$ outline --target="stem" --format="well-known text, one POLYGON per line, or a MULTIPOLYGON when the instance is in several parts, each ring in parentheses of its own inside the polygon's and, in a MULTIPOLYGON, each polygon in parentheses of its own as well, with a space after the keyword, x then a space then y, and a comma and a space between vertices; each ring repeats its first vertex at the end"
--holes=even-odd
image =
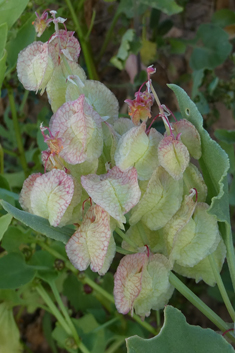
MULTIPOLYGON (((231 227, 228 232, 225 228, 224 232, 220 232, 225 235, 224 236, 223 238, 226 246, 227 252, 226 258, 227 258, 228 265, 231 279, 234 291, 235 291, 235 258, 233 240, 231 231, 231 227), (228 233, 229 231, 229 235, 228 233)), ((225 227, 227 226, 221 223, 220 225, 221 227, 225 227)))
POLYGON ((3 174, 4 172, 4 151, 2 146, 0 143, 0 174, 3 174))
POLYGON ((145 232, 143 226, 141 222, 138 222, 137 224, 137 228, 139 232, 144 245, 148 245, 149 243, 149 241, 145 232))
POLYGON ((156 310, 156 319, 157 327, 160 327, 161 325, 160 310, 156 310))
POLYGON ((104 53, 111 38, 112 37, 114 28, 119 17, 121 13, 116 12, 114 16, 108 31, 106 34, 105 39, 102 46, 99 54, 97 60, 97 62, 101 62, 100 61, 104 53))
POLYGON ((210 263, 214 276, 216 280, 219 290, 224 302, 227 309, 231 317, 233 322, 235 321, 235 312, 229 298, 225 288, 219 272, 218 269, 218 267, 215 261, 213 254, 212 254, 208 256, 210 263))
MULTIPOLYGON (((180 279, 171 272, 169 278, 170 282, 174 287, 198 309, 212 322, 223 332, 229 329, 228 325, 212 310, 200 299, 186 286, 183 283, 180 279)), ((235 338, 232 334, 228 332, 227 334, 231 340, 235 343, 235 338)))
POLYGON ((76 330, 66 309, 61 298, 57 288, 54 282, 51 282, 49 283, 56 300, 63 314, 72 333, 76 343, 78 346, 79 348, 80 344, 80 340, 76 330))
POLYGON ((19 108, 19 113, 22 113, 25 105, 28 98, 29 92, 28 90, 25 90, 21 104, 19 108))
POLYGON ((28 169, 24 151, 23 143, 22 141, 20 127, 18 121, 16 109, 13 92, 10 88, 8 91, 9 102, 12 115, 13 122, 16 138, 16 140, 19 152, 19 156, 23 170, 24 170, 25 176, 28 176, 28 169))
POLYGON ((92 16, 90 26, 87 33, 85 37, 85 41, 87 41, 89 38, 91 32, 94 25, 94 23, 96 15, 96 11, 94 10, 93 9, 92 16))
POLYGON ((97 80, 99 79, 98 73, 97 73, 93 59, 93 55, 91 50, 91 46, 88 40, 85 39, 84 30, 82 26, 80 24, 76 15, 72 4, 70 0, 65 0, 66 3, 70 11, 73 21, 75 25, 75 31, 76 31, 80 41, 82 49, 86 64, 88 72, 90 79, 97 80))
POLYGON ((59 322, 69 336, 71 336, 72 335, 71 330, 63 317, 55 305, 50 297, 41 284, 36 285, 36 289, 43 299, 50 309, 53 314, 59 322))
POLYGON ((3 148, 3 151, 4 153, 17 158, 18 157, 17 153, 14 152, 7 149, 3 148))
POLYGON ((123 232, 118 228, 116 226, 115 231, 123 240, 124 240, 135 249, 138 250, 137 245, 130 239, 128 239, 130 238, 126 236, 124 232, 123 232))
POLYGON ((125 338, 123 337, 122 337, 118 339, 111 345, 110 346, 105 352, 106 353, 113 353, 125 342, 125 338))

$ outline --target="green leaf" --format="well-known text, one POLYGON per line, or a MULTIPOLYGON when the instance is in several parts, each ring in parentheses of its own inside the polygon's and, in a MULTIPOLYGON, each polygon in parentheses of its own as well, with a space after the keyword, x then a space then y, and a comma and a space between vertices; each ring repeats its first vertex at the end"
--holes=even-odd
POLYGON ((118 59, 125 60, 127 59, 130 47, 130 41, 131 43, 134 37, 135 31, 132 29, 128 29, 125 33, 122 38, 121 45, 118 51, 117 56, 118 59))
POLYGON ((8 214, 4 215, 0 218, 0 241, 2 240, 3 236, 7 230, 10 224, 12 219, 12 215, 8 214))
POLYGON ((209 69, 213 69, 224 62, 226 60, 232 49, 232 46, 229 42, 229 37, 227 33, 222 29, 218 26, 213 24, 201 24, 197 32, 196 38, 199 43, 195 45, 190 61, 190 65, 193 70, 209 69), (201 42, 204 45, 200 45, 201 42))
POLYGON ((25 48, 35 40, 36 36, 35 28, 32 24, 32 22, 35 18, 35 14, 33 14, 27 21, 19 30, 17 33, 16 37, 9 42, 8 42, 6 47, 8 54, 8 59, 7 57, 8 66, 9 64, 8 70, 10 70, 14 68, 16 64, 19 52, 25 48))
POLYGON ((193 79, 192 94, 192 99, 193 99, 197 96, 199 92, 198 88, 201 86, 203 78, 204 78, 204 69, 199 70, 193 71, 192 75, 193 79))
POLYGON ((23 255, 18 253, 11 253, 7 255, 0 258, 0 274, 1 272, 0 281, 0 289, 15 289, 29 282, 34 278, 35 274, 35 270, 30 266, 26 264, 23 255))
POLYGON ((221 141, 226 143, 229 144, 234 144, 235 142, 235 130, 218 129, 217 129, 214 134, 215 134, 215 137, 221 141))
POLYGON ((210 329, 204 329, 198 326, 188 325, 184 316, 179 310, 171 306, 167 306, 164 311, 165 318, 163 327, 158 335, 151 339, 143 339, 137 336, 130 337, 126 340, 127 344, 127 353, 141 353, 143 352, 148 353, 158 352, 165 353, 184 353, 188 352, 193 353, 234 353, 232 346, 220 335, 210 329))
POLYGON ((235 22, 235 12, 231 10, 227 9, 222 9, 220 10, 215 12, 212 17, 211 21, 217 25, 221 27, 223 27, 234 24, 235 22))
POLYGON ((7 230, 2 241, 1 245, 8 253, 13 252, 19 252, 20 250, 20 246, 21 246, 30 242, 32 242, 32 237, 29 236, 30 230, 27 231, 27 233, 25 233, 17 227, 13 226, 10 226, 7 230))
POLYGON ((0 201, 0 202, 4 209, 9 213, 15 218, 24 224, 28 226, 37 232, 41 234, 45 235, 50 238, 60 241, 64 243, 67 243, 70 237, 74 232, 75 231, 71 228, 67 227, 58 228, 60 227, 54 227, 49 224, 48 220, 43 218, 20 210, 3 200, 0 201))
POLYGON ((38 272, 37 277, 38 277, 49 283, 50 283, 55 280, 58 276, 58 272, 55 270, 54 265, 55 257, 46 251, 42 250, 40 250, 35 252, 29 262, 31 266, 35 266, 35 268, 45 267, 45 269, 43 270, 38 270, 38 272))
POLYGON ((0 58, 2 58, 6 44, 8 29, 7 23, 4 23, 0 25, 0 58))
POLYGON ((29 0, 6 0, 1 3, 0 4, 0 24, 4 23, 6 22, 8 26, 9 30, 12 26, 20 16, 26 7, 28 3, 29 0))
POLYGON ((0 175, 0 189, 5 189, 9 191, 11 191, 9 184, 6 178, 2 175, 0 175))
POLYGON ((22 352, 22 347, 20 341, 20 333, 15 321, 12 308, 9 308, 8 304, 4 302, 0 304, 0 328, 1 326, 0 335, 0 344, 1 352, 4 353, 18 353, 22 352))
POLYGON ((142 4, 149 6, 153 8, 158 9, 170 16, 171 15, 181 12, 183 9, 184 8, 180 6, 173 0, 163 0, 165 1, 159 0, 140 0, 139 2, 142 4))

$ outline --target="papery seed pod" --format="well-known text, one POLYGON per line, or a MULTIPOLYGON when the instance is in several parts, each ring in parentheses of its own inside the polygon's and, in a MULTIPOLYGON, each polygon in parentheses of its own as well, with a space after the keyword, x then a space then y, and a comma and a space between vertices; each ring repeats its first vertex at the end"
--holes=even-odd
POLYGON ((182 201, 183 187, 183 180, 174 180, 162 167, 158 167, 153 173, 149 181, 145 192, 137 205, 133 208, 131 217, 130 217, 129 221, 132 226, 141 220, 144 224, 152 230, 157 230, 161 228, 166 225, 166 224, 179 209, 182 201))
POLYGON ((84 94, 86 99, 86 100, 101 117, 103 121, 107 121, 110 123, 112 123, 118 119, 119 108, 119 104, 117 99, 115 96, 105 85, 98 81, 92 80, 86 80, 83 88, 77 87, 72 84, 68 85, 66 92, 66 100, 67 102, 76 100, 80 95, 84 94))
POLYGON ((186 119, 182 119, 172 124, 173 132, 175 136, 175 137, 179 134, 180 134, 180 138, 182 142, 187 148, 192 157, 196 159, 200 159, 202 154, 201 147, 201 139, 199 134, 197 130, 194 125, 187 120, 186 119))
POLYGON ((131 169, 126 172, 122 172, 119 168, 115 166, 105 174, 101 175, 90 174, 90 175, 81 177, 81 181, 82 185, 92 199, 96 203, 106 210, 110 215, 118 221, 122 223, 126 222, 124 215, 126 213, 133 207, 137 204, 140 198, 141 193, 138 185, 137 174, 135 167, 131 169))
POLYGON ((58 226, 62 218, 70 204, 74 193, 74 183, 72 177, 61 170, 54 170, 43 175, 39 174, 41 173, 31 175, 30 177, 25 180, 20 196, 19 201, 23 209, 41 217, 48 219, 51 225, 58 226))
POLYGON ((217 247, 220 240, 218 226, 216 217, 214 215, 210 215, 207 211, 209 207, 206 203, 198 203, 192 216, 177 234, 176 234, 172 244, 172 248, 170 257, 180 266, 186 266, 193 267, 207 256, 216 250, 217 247))
POLYGON ((95 112, 91 106, 86 103, 84 95, 81 95, 76 101, 64 103, 52 117, 50 123, 50 129, 53 135, 61 139, 63 147, 59 155, 68 163, 73 164, 83 163, 86 160, 92 160, 97 158, 101 155, 103 147, 103 138, 101 122, 102 122, 100 116, 95 112))
POLYGON ((175 139, 171 136, 167 136, 159 143, 158 150, 158 157, 160 165, 176 180, 182 179, 183 174, 189 163, 190 159, 189 153, 186 146, 179 140, 175 139))
MULTIPOLYGON (((62 61, 61 65, 56 66, 54 70, 51 78, 47 85, 46 89, 48 97, 49 102, 51 106, 52 111, 55 113, 66 101, 66 89, 71 85, 74 89, 74 85, 68 79, 68 73, 62 61)), ((86 75, 83 69, 77 63, 72 61, 67 61, 72 73, 80 78, 81 82, 84 84, 86 80, 86 75)))
POLYGON ((202 175, 199 171, 197 167, 191 163, 189 163, 189 164, 185 171, 183 175, 183 180, 184 194, 188 194, 191 189, 194 188, 197 190, 197 198, 198 202, 204 202, 206 201, 207 193, 207 187, 204 180, 202 175))
POLYGON ((80 54, 81 49, 80 45, 78 41, 74 36, 75 32, 64 30, 59 30, 59 33, 54 33, 52 37, 50 38, 49 43, 49 52, 52 58, 53 62, 55 66, 60 65, 62 61, 61 57, 62 53, 71 61, 77 62, 80 54))
POLYGON ((90 264, 90 266, 92 271, 97 272, 103 276, 107 271, 115 254, 116 248, 114 240, 113 241, 112 230, 110 224, 110 217, 108 213, 99 206, 95 205, 90 207, 85 216, 80 226, 68 242, 66 246, 66 251, 68 256, 74 267, 82 271, 86 270, 90 264))
MULTIPOLYGON (((174 265, 174 271, 175 271, 181 275, 186 277, 195 279, 196 283, 197 283, 201 280, 202 280, 207 284, 211 286, 215 285, 217 281, 214 275, 214 273, 209 260, 208 256, 207 256, 195 265, 193 267, 185 266, 181 266, 176 262, 174 265)), ((219 234, 217 235, 219 243, 216 249, 212 254, 217 266, 219 272, 221 271, 226 255, 226 248, 223 240, 219 234)))
POLYGON ((142 123, 140 126, 132 128, 128 131, 120 138, 115 154, 115 161, 117 166, 123 171, 128 169, 134 166, 136 168, 139 180, 148 180, 153 172, 158 166, 158 157, 157 159, 158 146, 163 136, 158 132, 154 129, 151 129, 148 137, 145 131, 146 129, 146 124, 142 123))
POLYGON ((165 256, 158 254, 152 255, 145 252, 126 256, 121 260, 119 265, 115 274, 114 287, 114 292, 115 304, 119 312, 126 315, 129 311, 133 312, 134 311, 143 318, 150 315, 151 309, 157 310, 163 307, 167 303, 173 292, 173 288, 170 284, 169 279, 169 275, 171 268, 170 263, 165 256))
POLYGON ((45 88, 51 77, 53 72, 54 67, 52 59, 49 53, 48 43, 44 43, 37 41, 39 42, 34 42, 20 52, 18 56, 17 65, 17 71, 18 77, 20 81, 26 89, 32 91, 36 91, 41 90, 41 94, 44 92, 45 88))

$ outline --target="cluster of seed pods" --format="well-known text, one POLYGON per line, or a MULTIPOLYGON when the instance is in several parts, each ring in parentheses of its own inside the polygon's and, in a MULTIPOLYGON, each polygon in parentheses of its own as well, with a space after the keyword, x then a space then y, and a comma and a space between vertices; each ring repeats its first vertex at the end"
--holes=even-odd
POLYGON ((33 174, 25 180, 20 197, 20 204, 25 211, 48 219, 52 226, 59 227, 76 223, 77 229, 66 245, 67 254, 71 262, 78 270, 83 271, 89 267, 103 276, 108 270, 116 253, 116 246, 113 234, 114 230, 127 230, 121 247, 130 253, 122 258, 115 274, 114 294, 116 306, 119 312, 124 314, 134 311, 143 318, 150 314, 151 309, 158 310, 166 305, 174 290, 169 281, 170 270, 198 281, 202 279, 210 285, 215 285, 215 279, 210 267, 208 255, 213 253, 219 269, 222 265, 226 254, 225 246, 219 232, 216 218, 206 212, 209 206, 205 203, 207 195, 207 188, 202 176, 195 164, 201 157, 201 142, 199 133, 189 121, 181 120, 170 123, 169 118, 171 113, 164 105, 159 105, 159 115, 163 120, 166 130, 164 136, 151 126, 154 120, 151 116, 151 110, 154 100, 150 76, 154 71, 153 67, 148 68, 148 80, 145 84, 146 90, 136 92, 134 100, 127 100, 130 118, 118 118, 118 101, 109 89, 100 82, 87 79, 84 71, 77 63, 80 52, 80 46, 73 32, 58 29, 58 23, 64 23, 64 19, 57 18, 52 11, 52 19, 48 20, 48 15, 44 12, 42 17, 38 16, 35 26, 40 35, 50 22, 54 22, 56 31, 47 43, 37 42, 30 45, 19 54, 17 69, 19 79, 26 89, 43 92, 46 90, 53 113, 48 127, 40 127, 48 149, 42 152, 42 162, 44 166, 44 174, 39 173, 33 174))

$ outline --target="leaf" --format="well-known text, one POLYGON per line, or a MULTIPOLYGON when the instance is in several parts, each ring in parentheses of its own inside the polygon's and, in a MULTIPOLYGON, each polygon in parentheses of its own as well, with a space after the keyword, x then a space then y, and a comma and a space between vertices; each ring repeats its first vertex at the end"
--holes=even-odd
POLYGON ((214 134, 215 134, 215 137, 221 141, 226 143, 229 144, 234 144, 235 142, 235 130, 218 129, 217 129, 214 134))
POLYGON ((0 274, 1 272, 0 281, 0 289, 15 289, 31 281, 34 277, 36 272, 32 267, 26 264, 23 255, 18 253, 10 253, 0 259, 0 274))
POLYGON ((4 215, 0 218, 0 241, 2 240, 3 236, 7 230, 10 224, 12 219, 12 215, 8 214, 4 215))
POLYGON ((211 21, 217 25, 223 28, 223 27, 234 24, 235 22, 235 15, 234 11, 227 9, 222 9, 220 10, 215 12, 212 17, 211 21))
POLYGON ((2 353, 18 353, 22 352, 22 347, 20 341, 20 333, 15 321, 12 308, 9 308, 8 304, 4 302, 0 304, 0 328, 1 326, 0 335, 0 348, 2 353))
POLYGON ((130 337, 126 340, 127 344, 127 352, 130 353, 143 353, 141 352, 150 353, 154 352, 169 353, 180 353, 184 352, 197 353, 233 353, 234 351, 231 345, 220 335, 210 329, 204 329, 198 326, 188 325, 184 316, 179 310, 171 306, 167 306, 164 311, 165 319, 163 327, 158 335, 151 339, 143 339, 137 336, 130 337))
POLYGON ((29 0, 5 0, 4 2, 0 3, 0 24, 4 23, 6 22, 8 26, 9 30, 12 26, 20 16, 26 7, 28 3, 29 0))
POLYGON ((199 91, 199 87, 201 86, 203 78, 204 78, 204 69, 200 69, 200 70, 193 71, 192 75, 193 79, 192 94, 192 99, 193 99, 198 95, 199 91))
POLYGON ((6 44, 8 29, 7 23, 4 23, 0 25, 0 58, 2 58, 6 44))
POLYGON ((190 65, 193 70, 209 69, 213 69, 224 62, 232 50, 232 46, 229 42, 229 38, 227 33, 222 29, 218 26, 213 24, 201 24, 197 32, 196 39, 201 42, 204 46, 197 44, 193 51, 190 61, 190 65))
POLYGON ((159 0, 140 0, 139 2, 142 4, 149 6, 153 8, 158 9, 170 16, 171 15, 178 13, 182 11, 183 11, 183 7, 179 6, 174 0, 163 0, 165 1, 159 0))
POLYGON ((21 50, 22 50, 34 41, 36 37, 36 34, 34 26, 32 24, 33 19, 34 21, 35 15, 34 13, 19 30, 17 33, 16 37, 7 43, 6 47, 8 54, 8 59, 7 57, 8 66, 9 64, 8 70, 10 70, 14 68, 16 64, 18 55, 21 50))
POLYGON ((66 243, 74 232, 74 230, 73 229, 68 227, 56 228, 50 225, 47 219, 22 211, 16 208, 5 201, 1 200, 0 202, 4 209, 9 213, 15 218, 39 233, 47 236, 50 238, 66 243))
POLYGON ((1 245, 8 253, 13 252, 20 252, 20 247, 23 247, 24 245, 33 241, 33 238, 28 234, 32 231, 30 229, 25 233, 17 227, 15 226, 10 226, 7 230, 2 241, 1 245))

